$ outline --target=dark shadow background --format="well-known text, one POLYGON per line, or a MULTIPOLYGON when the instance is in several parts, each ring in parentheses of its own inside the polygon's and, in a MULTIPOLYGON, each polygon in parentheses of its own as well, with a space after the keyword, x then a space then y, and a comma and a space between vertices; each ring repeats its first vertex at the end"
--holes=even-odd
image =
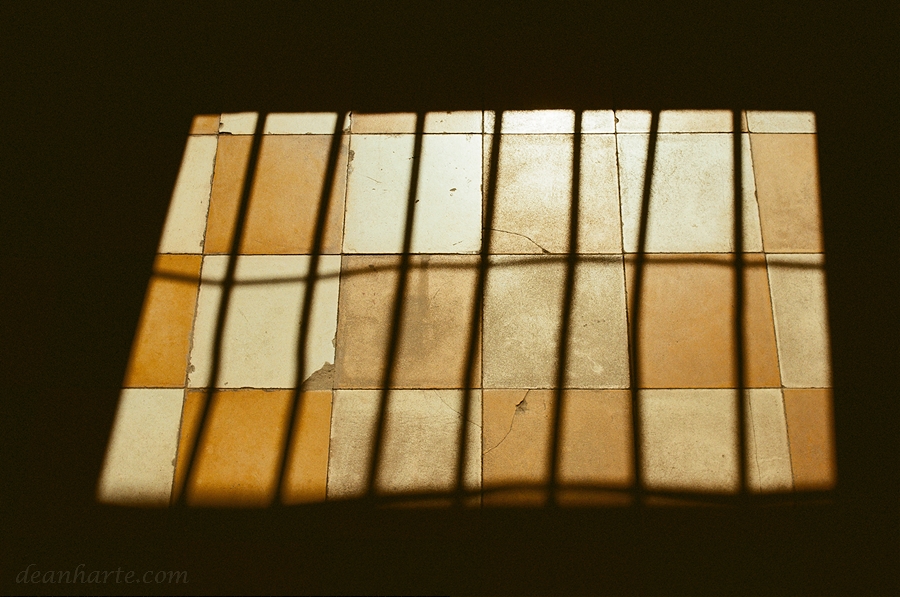
POLYGON ((897 420, 898 156, 896 10, 873 3, 782 4, 553 2, 541 7, 518 3, 322 2, 225 3, 125 2, 59 3, 34 0, 0 3, 0 159, 0 281, 3 321, 0 360, 4 415, 0 577, 5 592, 223 592, 527 594, 897 594, 900 553, 897 420), (192 116, 226 111, 447 110, 582 108, 815 110, 817 122, 833 353, 838 489, 819 500, 737 508, 667 509, 509 510, 457 513, 447 510, 379 510, 332 505, 253 511, 154 511, 101 507, 93 499, 133 335, 192 116), (189 585, 16 585, 14 576, 31 563, 34 570, 187 570, 189 585))

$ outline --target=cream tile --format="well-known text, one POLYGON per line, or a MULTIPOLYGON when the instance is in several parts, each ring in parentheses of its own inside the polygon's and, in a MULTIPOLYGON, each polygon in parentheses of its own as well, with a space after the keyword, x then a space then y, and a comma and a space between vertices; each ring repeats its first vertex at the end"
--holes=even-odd
MULTIPOLYGON (((696 492, 736 493, 739 489, 739 448, 737 398, 737 390, 697 389, 643 390, 639 393, 641 425, 642 469, 646 487, 652 489, 696 492)), ((746 390, 745 409, 747 484, 749 489, 758 492, 787 491, 791 488, 789 447, 780 389, 753 389, 746 390)))
POLYGON ((775 133, 816 133, 816 128, 815 112, 793 111, 748 111, 747 115, 750 132, 775 133))
POLYGON ((613 110, 595 110, 593 111, 584 111, 582 115, 582 121, 581 132, 586 134, 593 133, 615 133, 615 116, 613 110))
POLYGON ((413 112, 393 113, 367 113, 353 112, 351 116, 351 133, 356 134, 390 134, 415 133, 417 115, 413 112))
MULTIPOLYGON (((266 117, 263 133, 281 135, 298 135, 315 134, 330 135, 334 134, 335 126, 337 119, 337 113, 329 112, 310 112, 308 113, 270 113, 266 117)), ((344 122, 343 131, 348 132, 350 128, 350 115, 346 114, 344 122)))
MULTIPOLYGON (((574 132, 575 113, 571 110, 515 110, 502 112, 501 134, 531 134, 570 133, 574 132)), ((484 111, 484 131, 490 133, 494 131, 495 121, 495 111, 484 111)))
MULTIPOLYGON (((492 388, 516 387, 548 388, 556 385, 561 307, 566 268, 565 259, 551 256, 518 257, 512 256, 496 256, 491 259, 485 302, 484 329, 484 386, 492 388)), ((574 301, 572 308, 568 354, 567 387, 588 388, 622 388, 628 385, 628 367, 624 280, 621 257, 582 258, 577 267, 574 301)))
MULTIPOLYGON (((567 253, 569 249, 569 232, 572 195, 573 135, 504 135, 501 140, 497 187, 490 249, 492 253, 567 253)), ((586 135, 581 138, 581 177, 579 201, 578 249, 582 253, 604 253, 621 252, 621 246, 615 140, 614 135, 586 135)), ((489 160, 493 135, 485 135, 485 173, 489 172, 489 160)))
MULTIPOLYGON (((224 337, 218 387, 290 388, 296 386, 296 364, 300 317, 310 257, 302 256, 239 256, 229 309, 224 326, 224 337)), ((221 293, 221 283, 227 267, 227 256, 206 256, 204 260, 201 285, 190 360, 189 387, 206 387, 210 382, 212 352, 221 293)), ((336 328, 340 256, 321 256, 319 267, 319 280, 316 285, 304 371, 307 376, 334 363, 334 343, 336 328)))
POLYGON ((436 111, 426 113, 424 127, 424 133, 482 133, 482 111, 436 111))
POLYGON ((121 393, 98 489, 98 501, 109 503, 165 506, 170 501, 184 390, 180 389, 124 389, 121 393))
POLYGON ((773 254, 767 256, 768 268, 781 373, 784 387, 795 388, 822 388, 831 386, 830 342, 827 315, 827 298, 823 254, 799 254, 791 255, 773 254))
MULTIPOLYGON (((395 390, 390 392, 385 411, 384 434, 376 478, 376 489, 378 494, 449 492, 454 490, 459 452, 460 429, 464 392, 460 390, 395 390)), ((335 392, 332 420, 328 481, 328 499, 361 497, 366 493, 380 408, 381 392, 377 390, 340 390, 335 392)), ((471 398, 466 434, 465 489, 478 490, 481 485, 481 392, 476 390, 471 398)))
POLYGON ((793 484, 792 477, 791 460, 784 406, 781 389, 755 389, 747 391, 748 398, 745 402, 745 409, 747 452, 747 484, 750 490, 758 492, 774 492, 791 490, 793 484))
POLYGON ((210 198, 213 170, 216 156, 217 138, 213 136, 189 136, 171 200, 162 234, 158 252, 163 253, 202 253, 203 243, 210 198))
MULTIPOLYGON (((659 117, 658 132, 662 133, 709 132, 733 132, 733 113, 728 110, 662 110, 659 117)), ((616 131, 620 133, 649 133, 651 122, 651 110, 619 110, 615 112, 616 124, 616 131)))
MULTIPOLYGON (((657 142, 649 209, 646 252, 733 252, 734 204, 732 134, 660 134, 657 142)), ((627 253, 637 251, 648 144, 648 135, 624 134, 617 136, 622 209, 624 246, 627 253)), ((762 251, 759 217, 756 199, 748 135, 742 135, 743 207, 744 251, 762 251)))
MULTIPOLYGON (((424 135, 413 224, 412 253, 473 253, 480 250, 481 236, 481 141, 479 135, 424 135)), ((407 212, 415 135, 352 135, 344 236, 344 251, 350 253, 397 253, 402 251, 407 212)))
MULTIPOLYGON (((403 312, 403 318, 391 383, 393 387, 418 388, 463 388, 470 340, 472 313, 479 260, 477 256, 435 256, 411 256, 403 312)), ((337 388, 380 388, 384 383, 387 353, 392 339, 392 321, 399 271, 399 256, 344 256, 343 260, 335 370, 337 388)), ((480 386, 480 355, 475 356, 472 384, 480 386)))
POLYGON ((236 135, 254 135, 256 128, 256 124, 258 117, 258 113, 254 112, 243 112, 241 113, 232 113, 222 114, 219 127, 219 133, 224 133, 236 135))

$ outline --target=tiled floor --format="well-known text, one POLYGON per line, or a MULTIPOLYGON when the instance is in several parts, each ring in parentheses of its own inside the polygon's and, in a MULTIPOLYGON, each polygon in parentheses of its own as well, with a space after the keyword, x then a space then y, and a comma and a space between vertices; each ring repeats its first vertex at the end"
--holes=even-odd
POLYGON ((339 127, 336 113, 269 114, 254 152, 255 113, 197 116, 190 131, 134 344, 99 486, 99 500, 113 504, 165 504, 183 496, 189 505, 249 506, 353 499, 372 494, 443 505, 461 483, 467 505, 545 505, 552 474, 561 505, 627 505, 636 481, 650 494, 750 494, 829 489, 836 483, 823 248, 819 215, 815 122, 812 113, 748 112, 740 120, 742 264, 736 270, 733 115, 726 111, 662 111, 653 140, 649 111, 555 111, 503 112, 498 132, 495 112, 427 113, 420 125, 415 114, 349 114, 339 127), (742 300, 735 301, 736 271, 742 272, 742 300), (647 193, 647 161, 653 154, 652 182, 647 193), (246 171, 256 155, 252 182, 246 171), (245 183, 252 185, 242 208, 245 183))

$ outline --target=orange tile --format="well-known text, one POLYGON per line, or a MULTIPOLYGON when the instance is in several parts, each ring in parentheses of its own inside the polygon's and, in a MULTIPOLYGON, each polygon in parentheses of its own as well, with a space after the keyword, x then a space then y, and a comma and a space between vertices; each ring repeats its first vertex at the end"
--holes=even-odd
POLYGON ((193 135, 214 135, 218 133, 220 120, 220 114, 212 114, 210 115, 196 115, 193 120, 190 132, 193 135))
POLYGON ((751 144, 764 248, 765 252, 823 252, 821 227, 816 134, 750 134, 751 144))
POLYGON ((198 290, 201 260, 201 255, 158 255, 154 265, 154 273, 149 285, 125 376, 124 387, 185 387, 190 340, 198 290))
MULTIPOLYGON (((639 345, 641 388, 736 388, 734 330, 734 274, 731 255, 723 254, 648 255, 645 261, 641 301, 639 345)), ((745 339, 745 387, 780 387, 774 328, 765 263, 760 255, 748 255, 745 259, 744 335, 745 339)), ((629 318, 634 317, 634 256, 626 260, 626 275, 629 293, 629 318)))
MULTIPOLYGON (((264 137, 261 143, 256 175, 248 206, 240 252, 244 254, 307 254, 311 252, 332 139, 329 135, 281 135, 264 137)), ((229 249, 237 215, 252 138, 247 136, 223 137, 220 141, 212 190, 205 253, 224 253, 229 249)), ((334 178, 321 251, 332 254, 340 252, 348 158, 349 139, 345 137, 341 145, 334 178)))
MULTIPOLYGON (((627 488, 633 481, 631 438, 630 393, 622 390, 566 390, 563 395, 563 404, 559 429, 558 497, 561 504, 573 506, 626 503, 629 498, 618 490, 627 488)), ((485 505, 540 505, 546 503, 556 394, 554 390, 504 390, 483 390, 483 485, 485 489, 484 501, 485 505)))
POLYGON ((826 490, 834 487, 836 480, 836 471, 832 393, 831 389, 784 389, 784 401, 795 490, 826 490))
MULTIPOLYGON (((243 390, 216 391, 213 397, 187 495, 189 505, 244 506, 266 506, 272 504, 277 481, 279 455, 287 423, 288 409, 294 393, 290 390, 243 390)), ((289 462, 290 466, 283 494, 285 502, 291 503, 324 500, 331 404, 330 392, 309 392, 302 395, 289 462)), ((183 414, 173 496, 178 496, 183 488, 189 446, 196 434, 206 393, 202 390, 188 390, 183 414)))
MULTIPOLYGON (((478 255, 411 256, 403 313, 402 329, 393 372, 392 388, 462 388, 468 351, 478 255)), ((379 388, 383 384, 388 350, 391 340, 391 329, 400 258, 396 256, 343 256, 335 359, 336 387, 348 389, 359 388, 379 388)), ((473 380, 480 380, 480 354, 476 354, 473 380)))
POLYGON ((210 205, 203 251, 208 254, 229 252, 240 200, 253 137, 242 135, 224 135, 219 138, 216 154, 215 167, 210 198, 210 205))

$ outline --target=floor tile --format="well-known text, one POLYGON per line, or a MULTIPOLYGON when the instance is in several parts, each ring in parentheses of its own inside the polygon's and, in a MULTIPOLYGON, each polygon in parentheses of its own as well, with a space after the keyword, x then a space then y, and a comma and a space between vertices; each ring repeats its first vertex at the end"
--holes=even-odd
POLYGON ((217 150, 217 138, 213 136, 189 136, 171 200, 158 249, 160 253, 202 253, 207 214, 210 202, 211 183, 217 150))
POLYGON ((180 389, 124 389, 121 394, 98 488, 98 498, 100 502, 139 505, 167 505, 170 499, 184 390, 180 389))
MULTIPOLYGON (((309 134, 328 135, 334 134, 337 117, 337 113, 331 112, 309 112, 307 113, 271 113, 267 115, 263 131, 264 134, 283 135, 305 135, 309 134)), ((346 114, 344 123, 343 132, 349 132, 350 126, 350 115, 346 114)))
MULTIPOLYGON (((738 385, 735 376, 734 311, 734 275, 732 255, 649 255, 644 263, 640 305, 640 334, 638 341, 641 388, 732 388, 738 385)), ((747 387, 780 387, 777 352, 765 263, 760 255, 746 255, 744 272, 744 295, 745 383, 747 387)), ((635 314, 634 297, 635 262, 633 256, 626 261, 629 296, 629 317, 635 314)))
POLYGON ((219 127, 219 133, 225 133, 235 135, 254 135, 258 117, 258 113, 254 112, 243 112, 241 113, 232 113, 222 114, 219 127))
MULTIPOLYGON (((273 502, 276 489, 279 463, 279 452, 283 446, 288 409, 292 395, 291 391, 238 390, 215 392, 199 442, 186 498, 189 505, 239 506, 267 506, 273 502)), ((201 420, 206 393, 202 390, 187 391, 181 429, 174 496, 179 496, 185 484, 186 469, 190 456, 190 447, 195 440, 201 420)))
MULTIPOLYGON (((569 251, 569 236, 572 196, 573 135, 504 135, 501 140, 491 241, 491 253, 565 253, 569 251)), ((613 135, 586 135, 581 138, 581 181, 579 195, 578 251, 582 253, 621 252, 621 241, 615 139, 613 135)), ((492 135, 485 135, 485 178, 489 175, 492 135)))
POLYGON ((221 114, 213 114, 211 115, 198 115, 194 117, 190 132, 191 135, 214 135, 218 134, 221 114))
MULTIPOLYGON (((412 253, 474 253, 481 249, 481 135, 424 135, 412 231, 412 253)), ((348 182, 344 251, 350 253, 397 253, 402 251, 409 197, 414 135, 353 135, 351 142, 351 161, 348 182)))
MULTIPOLYGON (((484 390, 483 481, 486 505, 539 505, 546 502, 555 399, 555 390, 484 390)), ((566 390, 563 396, 563 405, 559 430, 559 478, 562 501, 571 505, 615 501, 609 493, 602 493, 602 489, 627 488, 633 481, 630 399, 628 391, 606 390, 594 391, 566 390)))
POLYGON ((775 133, 816 133, 815 113, 799 111, 790 112, 778 111, 748 111, 747 115, 750 132, 775 133))
POLYGON ((825 283, 824 260, 821 254, 802 255, 767 255, 768 271, 771 289, 781 375, 785 387, 800 388, 831 387, 830 343, 827 314, 827 297, 825 283))
MULTIPOLYGON (((571 110, 513 110, 502 112, 501 133, 506 134, 535 134, 574 133, 575 112, 571 110)), ((494 111, 485 111, 484 128, 485 132, 494 132, 496 114, 494 111)))
POLYGON ((830 389, 784 389, 785 412, 787 419, 794 488, 798 490, 828 490, 834 487, 836 480, 836 470, 832 393, 830 389))
MULTIPOLYGON (((496 256, 491 258, 485 302, 484 327, 484 386, 492 388, 516 387, 547 388, 556 386, 561 310, 566 271, 564 258, 543 255, 530 257, 496 256)), ((628 385, 628 366, 624 282, 621 257, 581 257, 577 267, 570 330, 566 387, 587 388, 622 388, 628 385)))
MULTIPOLYGON (((221 362, 217 387, 290 388, 297 385, 297 347, 305 282, 310 260, 308 256, 239 256, 229 308, 224 327, 221 362)), ((340 260, 339 256, 322 256, 318 270, 320 278, 316 284, 304 369, 306 377, 321 369, 329 369, 334 362, 340 260)), ((212 352, 221 294, 221 283, 227 267, 228 256, 206 256, 204 260, 201 286, 190 361, 189 387, 205 387, 211 383, 212 352)))
POLYGON ((823 252, 821 225, 816 136, 801 134, 754 134, 750 135, 764 246, 767 252, 823 252))
MULTIPOLYGON (((740 488, 738 418, 736 390, 685 389, 681 390, 641 390, 640 397, 642 468, 645 486, 650 489, 697 492, 736 493, 740 488)), ((751 490, 768 492, 790 490, 790 462, 785 434, 785 425, 779 390, 775 389, 747 390, 748 397, 745 401, 748 483, 751 490)))
POLYGON ((154 265, 154 275, 150 280, 125 376, 123 387, 184 387, 187 371, 191 336, 199 283, 202 256, 198 255, 158 255, 154 265))
POLYGON ((212 179, 212 185, 209 203, 208 219, 203 249, 205 253, 230 253, 235 223, 238 211, 252 143, 252 136, 222 136, 219 140, 215 158, 215 173, 212 179))
MULTIPOLYGON (((462 388, 468 352, 472 312, 479 260, 478 256, 412 256, 403 311, 403 320, 392 380, 392 387, 423 388, 462 388)), ((343 256, 336 358, 336 386, 342 388, 379 388, 383 386, 400 264, 400 256, 343 256)), ((473 384, 480 385, 480 355, 476 355, 473 384)))
MULTIPOLYGON (((415 494, 454 491, 456 482, 464 391, 449 390, 394 390, 390 392, 385 410, 384 433, 380 457, 378 462, 375 488, 378 494, 415 494)), ((328 499, 360 497, 366 494, 381 403, 381 392, 377 390, 339 390, 335 392, 332 420, 328 482, 328 499)), ((476 390, 471 397, 466 435, 465 488, 470 491, 481 489, 481 392, 476 390)))
MULTIPOLYGON (((651 187, 645 251, 651 252, 733 252, 734 230, 733 139, 731 134, 658 134, 651 187)), ((644 188, 649 136, 641 134, 617 134, 624 244, 626 252, 636 252, 637 248, 644 188)), ((743 247, 745 251, 761 251, 762 247, 748 135, 742 135, 743 225, 743 247)))
MULTIPOLYGON (((662 110, 659 115, 658 132, 662 133, 709 132, 733 132, 733 113, 728 110, 662 110)), ((617 110, 615 114, 616 122, 616 132, 623 133, 649 133, 651 124, 652 113, 648 110, 617 110)))
POLYGON ((288 456, 288 472, 285 482, 285 489, 282 499, 287 504, 325 501, 332 408, 332 391, 313 391, 304 392, 301 396, 294 440, 288 456))
MULTIPOLYGON (((357 134, 411 134, 416 132, 416 113, 353 113, 352 133, 357 134)), ((425 113, 424 122, 424 133, 480 133, 482 129, 482 111, 433 111, 425 113)))

